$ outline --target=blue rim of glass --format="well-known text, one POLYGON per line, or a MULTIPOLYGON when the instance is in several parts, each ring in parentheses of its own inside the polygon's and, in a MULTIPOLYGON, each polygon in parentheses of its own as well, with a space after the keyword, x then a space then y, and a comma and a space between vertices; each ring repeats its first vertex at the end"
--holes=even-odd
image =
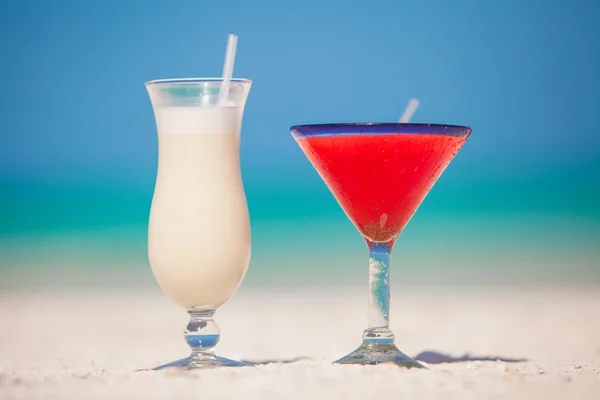
POLYGON ((296 125, 290 128, 292 134, 294 138, 298 138, 314 136, 353 135, 390 134, 423 134, 444 135, 458 137, 466 139, 471 133, 471 128, 465 126, 434 124, 406 123, 332 123, 328 124, 296 125))

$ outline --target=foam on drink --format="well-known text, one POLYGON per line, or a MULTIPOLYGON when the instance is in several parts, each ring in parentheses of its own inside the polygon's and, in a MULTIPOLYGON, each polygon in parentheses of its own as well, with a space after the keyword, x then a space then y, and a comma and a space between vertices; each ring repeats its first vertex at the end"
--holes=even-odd
POLYGON ((239 107, 216 106, 198 107, 191 106, 189 107, 158 107, 155 111, 155 115, 158 133, 160 135, 185 134, 224 134, 239 133, 239 107))

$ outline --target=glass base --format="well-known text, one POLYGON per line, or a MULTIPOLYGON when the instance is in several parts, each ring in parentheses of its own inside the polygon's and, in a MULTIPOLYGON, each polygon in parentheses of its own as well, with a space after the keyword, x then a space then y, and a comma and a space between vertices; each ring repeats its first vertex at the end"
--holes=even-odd
POLYGON ((252 366, 252 364, 216 356, 208 357, 197 357, 191 356, 153 368, 153 370, 183 370, 206 369, 210 369, 224 367, 243 367, 252 366))
POLYGON ((392 363, 398 366, 409 369, 414 368, 427 368, 403 353, 392 343, 370 343, 364 342, 357 350, 334 362, 340 364, 374 365, 384 363, 392 363))

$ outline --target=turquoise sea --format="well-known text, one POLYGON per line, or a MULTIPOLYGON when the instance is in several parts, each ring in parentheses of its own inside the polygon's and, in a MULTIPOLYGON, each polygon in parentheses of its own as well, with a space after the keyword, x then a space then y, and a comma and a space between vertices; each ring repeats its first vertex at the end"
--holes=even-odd
MULTIPOLYGON (((412 282, 438 284, 480 281, 491 284, 504 283, 600 282, 600 214, 598 210, 600 191, 594 181, 576 183, 550 179, 533 182, 453 182, 450 165, 447 179, 443 176, 413 218, 397 243, 394 254, 394 272, 412 282)), ((149 180, 143 184, 119 185, 85 183, 66 186, 11 182, 2 186, 7 189, 0 203, 0 277, 5 276, 2 286, 11 286, 8 280, 29 275, 29 271, 42 271, 44 278, 54 270, 75 270, 84 281, 87 271, 94 271, 94 278, 103 270, 114 280, 123 272, 124 279, 132 275, 141 281, 152 282, 146 252, 146 230, 153 185, 149 180)), ((311 178, 288 185, 275 185, 247 179, 246 188, 252 223, 253 251, 247 282, 303 284, 360 283, 366 275, 366 246, 315 172, 311 178)), ((312 168, 306 161, 305 169, 312 168)))

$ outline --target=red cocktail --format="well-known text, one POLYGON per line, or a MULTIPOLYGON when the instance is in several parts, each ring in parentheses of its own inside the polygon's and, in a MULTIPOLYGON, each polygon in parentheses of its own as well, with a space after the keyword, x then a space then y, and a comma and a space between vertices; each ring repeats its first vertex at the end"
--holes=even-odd
POLYGON ((471 129, 466 127, 418 124, 332 124, 299 126, 291 127, 292 134, 305 154, 327 185, 347 215, 365 239, 369 248, 370 300, 368 329, 363 333, 363 344, 354 352, 337 361, 341 363, 376 364, 383 362, 392 362, 407 367, 421 367, 421 365, 400 352, 395 346, 393 333, 389 329, 389 262, 393 244, 432 187, 470 135, 471 129))

